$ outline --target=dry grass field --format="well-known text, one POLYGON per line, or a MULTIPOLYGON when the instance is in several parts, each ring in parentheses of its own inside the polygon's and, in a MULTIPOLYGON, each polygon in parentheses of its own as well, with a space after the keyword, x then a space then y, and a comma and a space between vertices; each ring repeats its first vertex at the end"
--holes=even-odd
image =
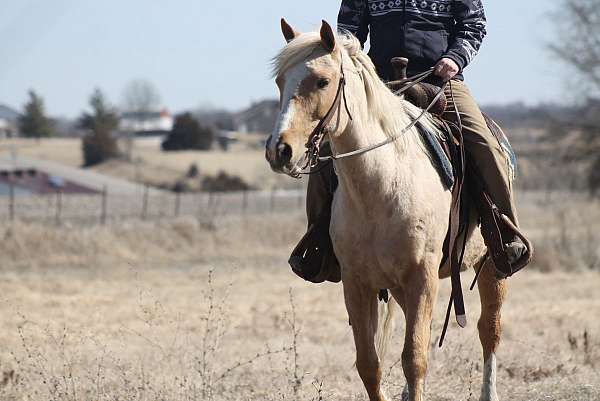
MULTIPOLYGON (((353 366, 354 348, 339 284, 314 285, 302 282, 289 271, 285 262, 290 248, 305 226, 301 213, 261 216, 225 217, 213 221, 188 218, 155 222, 130 221, 103 226, 44 226, 22 223, 0 227, 2 261, 0 285, 2 312, 0 316, 0 400, 365 400, 362 386, 353 366)), ((530 194, 521 199, 522 220, 538 246, 539 254, 534 266, 510 279, 508 300, 504 309, 504 336, 499 356, 498 388, 502 400, 600 400, 600 276, 597 265, 600 217, 599 205, 568 194, 530 194), (558 207, 558 215, 547 212, 558 207)), ((466 294, 470 325, 463 331, 453 324, 442 350, 433 345, 427 387, 429 401, 477 400, 482 371, 476 325, 479 306, 476 291, 466 294)), ((400 317, 384 372, 387 392, 398 400, 404 383, 399 363, 404 325, 400 317)), ((444 282, 438 301, 433 328, 434 336, 439 335, 450 283, 444 282)), ((472 280, 472 272, 465 273, 464 282, 472 280)))
MULTIPOLYGON (((291 274, 286 262, 289 251, 304 229, 302 212, 283 213, 281 208, 270 214, 202 214, 200 218, 185 217, 147 221, 113 219, 108 225, 66 223, 54 225, 20 222, 0 225, 2 263, 0 267, 0 400, 139 400, 143 401, 182 400, 365 400, 365 394, 353 365, 354 347, 339 284, 311 285, 291 274)), ((535 264, 509 281, 509 297, 504 309, 504 336, 499 356, 498 389, 502 400, 539 400, 600 401, 600 205, 583 195, 565 192, 529 192, 520 195, 521 222, 537 246, 535 264)), ((223 169, 260 188, 298 186, 298 182, 273 175, 264 162, 261 150, 233 150, 229 152, 159 152, 157 141, 139 140, 134 147, 137 166, 116 160, 95 168, 100 172, 117 177, 158 184, 179 179, 193 162, 198 164, 203 173, 213 174, 223 169)), ((478 297, 476 291, 466 294, 469 325, 464 331, 452 324, 444 348, 438 349, 432 340, 427 388, 429 401, 477 400, 482 372, 479 342, 477 336, 478 297)), ((16 145, 20 154, 80 167, 80 142, 71 138, 54 140, 3 142, 16 145)), ((398 400, 404 383, 400 362, 403 324, 401 316, 384 369, 386 390, 398 400)), ((440 333, 450 283, 444 281, 438 301, 433 327, 434 337, 440 333)), ((465 284, 474 276, 471 271, 463 276, 465 284)))

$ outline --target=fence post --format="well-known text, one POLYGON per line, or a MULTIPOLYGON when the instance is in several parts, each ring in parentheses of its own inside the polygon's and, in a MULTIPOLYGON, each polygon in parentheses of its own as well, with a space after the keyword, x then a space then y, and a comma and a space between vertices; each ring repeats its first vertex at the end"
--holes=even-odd
POLYGON ((181 191, 177 191, 175 194, 175 206, 174 213, 175 217, 179 217, 180 213, 181 199, 181 191))
POLYGON ((216 192, 216 191, 212 193, 213 197, 213 205, 211 209, 211 214, 215 217, 216 217, 219 211, 219 202, 223 197, 223 193, 221 192, 216 192))
POLYGON ((100 221, 101 225, 105 225, 106 221, 107 213, 107 186, 105 185, 103 186, 102 195, 102 200, 100 221))
POLYGON ((246 187, 243 191, 242 206, 242 213, 245 214, 246 214, 248 206, 248 190, 246 187))
POLYGON ((197 213, 198 219, 200 219, 202 215, 203 209, 204 211, 203 205, 204 193, 201 191, 199 191, 198 194, 198 201, 197 199, 198 205, 198 209, 197 213))
POLYGON ((60 188, 57 188, 56 195, 56 210, 55 221, 57 225, 60 225, 61 223, 62 201, 62 192, 60 188))
POLYGON ((209 194, 208 203, 209 209, 212 208, 214 201, 214 193, 213 189, 209 189, 209 194))
POLYGON ((15 215, 15 202, 14 185, 12 181, 12 179, 9 183, 9 217, 11 222, 14 221, 15 215))
POLYGON ((145 184, 144 187, 143 197, 142 212, 141 216, 142 220, 146 220, 147 216, 148 202, 149 192, 149 188, 148 184, 145 184))
POLYGON ((273 187, 271 188, 270 205, 270 212, 274 212, 275 206, 275 188, 273 187))

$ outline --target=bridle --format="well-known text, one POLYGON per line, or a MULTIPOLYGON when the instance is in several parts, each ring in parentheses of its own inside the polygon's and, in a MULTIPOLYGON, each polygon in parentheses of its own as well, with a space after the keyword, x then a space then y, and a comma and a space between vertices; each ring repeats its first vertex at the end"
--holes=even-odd
POLYGON ((353 120, 352 115, 349 111, 345 92, 346 81, 342 62, 340 65, 340 77, 335 97, 332 104, 324 116, 310 134, 305 145, 306 149, 304 157, 305 163, 299 172, 293 172, 292 175, 297 178, 303 175, 315 174, 314 168, 318 165, 322 158, 319 154, 321 145, 324 138, 329 132, 328 126, 335 114, 336 110, 340 110, 342 99, 344 103, 344 108, 350 120, 353 120))
MULTIPOLYGON (((341 111, 341 105, 343 100, 344 108, 350 120, 353 121, 352 115, 348 107, 345 90, 346 82, 344 70, 342 61, 340 65, 340 77, 335 97, 330 107, 327 112, 310 134, 305 145, 306 149, 303 159, 305 164, 298 170, 292 169, 291 176, 295 178, 299 178, 303 175, 309 175, 318 173, 322 168, 317 168, 321 162, 333 161, 360 155, 384 146, 395 141, 415 126, 436 103, 445 90, 446 84, 441 87, 427 107, 408 125, 396 134, 382 141, 369 146, 348 152, 335 155, 320 156, 321 145, 325 137, 329 132, 329 125, 334 116, 336 111, 341 111)), ((401 84, 404 85, 394 92, 398 96, 433 74, 435 68, 431 68, 424 72, 399 81, 388 82, 388 86, 401 84)))

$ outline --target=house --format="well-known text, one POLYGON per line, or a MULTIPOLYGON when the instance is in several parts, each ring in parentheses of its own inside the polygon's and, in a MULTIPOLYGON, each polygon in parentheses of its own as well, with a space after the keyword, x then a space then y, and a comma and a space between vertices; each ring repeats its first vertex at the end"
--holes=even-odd
POLYGON ((162 135, 172 130, 174 120, 170 113, 165 109, 158 111, 146 111, 124 112, 121 115, 119 126, 119 131, 127 133, 134 133, 139 136, 143 136, 162 135))
POLYGON ((0 104, 0 138, 8 138, 12 137, 17 136, 18 132, 18 119, 20 115, 18 112, 9 107, 5 105, 0 104))

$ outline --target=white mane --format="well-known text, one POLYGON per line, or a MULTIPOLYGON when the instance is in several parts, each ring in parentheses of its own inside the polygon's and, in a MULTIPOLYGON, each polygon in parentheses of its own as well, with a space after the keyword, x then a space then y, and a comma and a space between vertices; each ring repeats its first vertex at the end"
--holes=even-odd
MULTIPOLYGON (((376 69, 369 56, 361 50, 360 43, 356 37, 348 33, 338 34, 338 43, 342 43, 342 47, 352 61, 355 67, 360 73, 363 81, 371 115, 380 122, 384 131, 387 135, 392 136, 402 131, 410 122, 406 117, 410 117, 410 120, 414 120, 421 114, 422 110, 392 92, 384 82, 378 76, 376 69)), ((437 132, 438 130, 430 116, 427 114, 420 120, 425 127, 433 132, 437 132)))

